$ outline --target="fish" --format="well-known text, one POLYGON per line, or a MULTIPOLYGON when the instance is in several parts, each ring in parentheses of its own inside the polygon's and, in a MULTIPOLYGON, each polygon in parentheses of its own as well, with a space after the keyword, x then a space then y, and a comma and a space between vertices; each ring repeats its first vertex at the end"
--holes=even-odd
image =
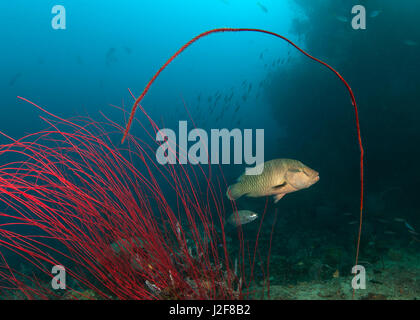
POLYGON ((339 15, 336 15, 335 17, 338 21, 345 22, 349 22, 349 19, 347 17, 339 15))
POLYGON ((412 234, 413 235, 420 235, 420 234, 416 232, 409 229, 408 232, 412 234))
POLYGON ((404 40, 403 43, 408 46, 418 46, 418 42, 412 40, 406 39, 408 40, 404 40))
POLYGON ((11 78, 9 82, 9 86, 14 86, 16 82, 22 75, 22 74, 23 73, 19 72, 17 73, 11 78))
POLYGON ((378 16, 382 11, 380 10, 375 10, 371 12, 369 16, 372 18, 374 18, 378 16))
POLYGON ((259 2, 257 2, 257 4, 261 9, 263 11, 266 13, 268 13, 268 9, 263 5, 259 2))
POLYGON ((157 295, 160 294, 161 290, 159 287, 154 284, 153 284, 147 280, 145 280, 145 283, 149 289, 150 289, 152 293, 157 295))
POLYGON ((319 173, 305 165, 300 161, 291 159, 274 159, 260 164, 255 167, 256 172, 262 172, 258 175, 249 175, 243 174, 238 178, 236 183, 229 186, 226 193, 227 197, 231 200, 236 200, 243 196, 252 197, 260 197, 273 195, 275 204, 286 194, 307 188, 319 181, 319 173))
POLYGON ((408 229, 414 232, 415 232, 415 229, 405 221, 405 223, 404 221, 405 225, 407 228, 408 229))
POLYGON ((405 220, 400 218, 394 218, 394 221, 399 222, 405 222, 405 220))
POLYGON ((384 230, 384 234, 391 235, 395 235, 396 233, 392 231, 387 231, 389 230, 385 231, 384 230))
POLYGON ((115 48, 111 48, 107 51, 106 56, 106 65, 109 66, 112 64, 117 62, 118 60, 116 56, 116 50, 115 48))
POLYGON ((252 85, 250 82, 248 89, 248 94, 252 89, 252 85))
POLYGON ((227 220, 228 223, 235 226, 243 225, 251 222, 258 218, 258 214, 252 211, 248 210, 239 210, 239 211, 232 213, 227 220))

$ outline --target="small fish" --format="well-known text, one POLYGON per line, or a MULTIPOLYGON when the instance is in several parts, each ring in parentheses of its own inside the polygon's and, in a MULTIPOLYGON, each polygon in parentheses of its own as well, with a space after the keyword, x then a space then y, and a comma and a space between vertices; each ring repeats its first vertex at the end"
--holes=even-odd
POLYGON ((109 66, 112 64, 117 62, 118 60, 116 56, 116 50, 115 48, 111 48, 107 51, 106 56, 106 65, 109 66))
POLYGON ((406 227, 410 230, 414 232, 415 232, 415 229, 405 221, 406 222, 404 222, 406 227))
POLYGON ((418 46, 418 42, 411 40, 404 40, 403 43, 408 46, 418 46))
POLYGON ((153 284, 147 280, 145 280, 145 283, 147 287, 151 290, 153 294, 160 294, 161 290, 159 287, 154 284, 153 284))
POLYGON ((410 230, 408 230, 408 232, 414 235, 420 235, 420 234, 414 231, 410 230))
POLYGON ((354 215, 350 212, 347 212, 342 215, 346 216, 350 216, 354 215))
POLYGON ((236 213, 232 213, 228 219, 227 222, 235 226, 243 225, 251 222, 258 218, 258 214, 252 211, 248 210, 240 210, 236 213))
POLYGON ((266 13, 268 13, 268 9, 263 5, 259 2, 257 2, 257 4, 261 9, 263 11, 266 13))
POLYGON ((229 186, 226 195, 231 200, 235 200, 243 196, 251 197, 274 196, 274 202, 276 203, 286 194, 310 187, 319 180, 319 173, 308 167, 298 160, 286 159, 274 159, 257 165, 254 169, 261 174, 249 175, 243 174, 238 178, 237 183, 229 186))
POLYGON ((372 18, 374 18, 378 16, 382 11, 380 10, 375 10, 371 12, 369 16, 372 18))
POLYGON ((405 222, 405 220, 400 218, 394 218, 394 221, 399 222, 405 222))
POLYGON ((9 86, 14 86, 16 82, 22 75, 22 74, 23 73, 19 72, 17 73, 11 78, 9 82, 9 86))
POLYGON ((248 94, 252 89, 252 85, 250 82, 248 89, 248 94))
POLYGON ((397 234, 396 233, 392 231, 385 231, 384 234, 393 235, 397 234))
POLYGON ((377 219, 378 222, 385 223, 385 224, 389 222, 388 221, 383 219, 377 219))
POLYGON ((336 15, 335 17, 338 21, 345 22, 349 22, 349 19, 347 17, 339 15, 336 15))
POLYGON ((358 221, 352 221, 347 224, 351 225, 357 224, 360 222, 358 221))

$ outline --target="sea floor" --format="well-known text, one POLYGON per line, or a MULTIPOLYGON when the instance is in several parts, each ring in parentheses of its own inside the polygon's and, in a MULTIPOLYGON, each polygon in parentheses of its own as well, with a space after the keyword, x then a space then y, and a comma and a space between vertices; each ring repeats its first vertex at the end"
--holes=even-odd
MULTIPOLYGON (((391 251, 383 260, 377 263, 373 264, 366 263, 366 289, 360 289, 355 291, 355 299, 368 300, 415 300, 420 299, 420 253, 408 253, 400 251, 391 251)), ((316 281, 300 282, 295 285, 276 285, 270 286, 270 299, 275 300, 341 300, 352 299, 353 291, 351 284, 353 275, 342 276, 332 273, 331 279, 316 281)), ((264 299, 269 298, 265 295, 264 299)))
MULTIPOLYGON (((354 299, 363 300, 420 300, 420 253, 416 247, 399 247, 388 248, 384 255, 374 263, 361 259, 359 264, 364 266, 366 271, 366 288, 355 290, 354 299)), ((270 279, 273 279, 269 289, 269 296, 267 290, 267 284, 260 283, 256 287, 251 299, 278 300, 348 300, 353 299, 353 290, 351 284, 354 274, 342 274, 343 267, 339 270, 329 267, 323 271, 323 277, 312 280, 313 272, 304 273, 301 278, 287 278, 280 283, 275 281, 284 278, 284 269, 276 269, 273 262, 273 270, 277 271, 270 274, 270 279)), ((8 291, 3 296, 0 289, 0 300, 7 299, 26 299, 20 292, 8 291)), ((92 299, 98 299, 94 292, 90 293, 88 289, 84 294, 92 299)), ((67 299, 70 295, 64 295, 60 298, 67 299)), ((46 282, 45 286, 51 285, 46 282)))

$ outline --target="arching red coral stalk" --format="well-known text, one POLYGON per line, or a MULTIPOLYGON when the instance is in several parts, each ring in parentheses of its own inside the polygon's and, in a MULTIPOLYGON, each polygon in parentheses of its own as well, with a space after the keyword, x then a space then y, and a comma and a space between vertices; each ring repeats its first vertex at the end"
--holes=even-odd
POLYGON ((311 55, 302 49, 293 42, 285 37, 276 33, 269 31, 260 29, 248 28, 219 28, 217 29, 213 29, 202 33, 196 36, 186 43, 167 60, 153 76, 133 105, 129 119, 127 123, 121 142, 122 144, 127 137, 137 108, 147 93, 153 83, 164 69, 180 54, 186 49, 198 40, 211 34, 229 32, 254 32, 266 34, 282 39, 294 47, 307 57, 326 67, 336 75, 344 84, 349 93, 353 107, 354 107, 357 132, 358 144, 360 151, 360 210, 358 235, 356 249, 355 265, 357 265, 358 261, 362 228, 363 214, 364 180, 364 152, 361 135, 358 110, 357 104, 352 89, 343 77, 331 66, 319 59, 311 55))

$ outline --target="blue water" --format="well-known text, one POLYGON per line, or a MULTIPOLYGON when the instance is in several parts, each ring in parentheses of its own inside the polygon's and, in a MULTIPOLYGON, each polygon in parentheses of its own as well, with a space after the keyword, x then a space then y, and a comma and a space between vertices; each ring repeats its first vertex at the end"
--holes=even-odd
MULTIPOLYGON (((270 3, 270 14, 266 14, 252 1, 189 1, 128 1, 123 4, 117 4, 113 1, 68 1, 60 2, 66 9, 66 30, 54 30, 51 26, 53 1, 42 1, 35 5, 29 1, 1 2, 1 40, 3 49, 0 54, 2 65, 1 81, 4 89, 1 93, 2 110, 6 110, 2 116, 1 128, 11 134, 20 135, 29 127, 37 129, 36 111, 31 107, 16 100, 18 94, 46 107, 52 112, 65 116, 88 113, 94 117, 100 109, 109 115, 114 113, 109 104, 120 104, 124 97, 127 105, 132 103, 128 94, 127 87, 137 95, 159 66, 180 46, 198 33, 217 27, 230 26, 247 26, 268 29, 283 33, 289 29, 292 15, 289 5, 285 3, 270 3), (111 49, 111 57, 106 58, 111 49)), ((256 81, 264 79, 266 73, 258 56, 263 49, 268 49, 267 58, 280 56, 286 53, 287 48, 285 44, 265 36, 250 34, 214 35, 202 41, 187 52, 163 74, 145 102, 151 104, 151 109, 159 109, 152 116, 161 116, 164 112, 171 111, 180 101, 181 94, 187 99, 199 93, 211 95, 217 90, 234 86, 246 79, 256 81)))

